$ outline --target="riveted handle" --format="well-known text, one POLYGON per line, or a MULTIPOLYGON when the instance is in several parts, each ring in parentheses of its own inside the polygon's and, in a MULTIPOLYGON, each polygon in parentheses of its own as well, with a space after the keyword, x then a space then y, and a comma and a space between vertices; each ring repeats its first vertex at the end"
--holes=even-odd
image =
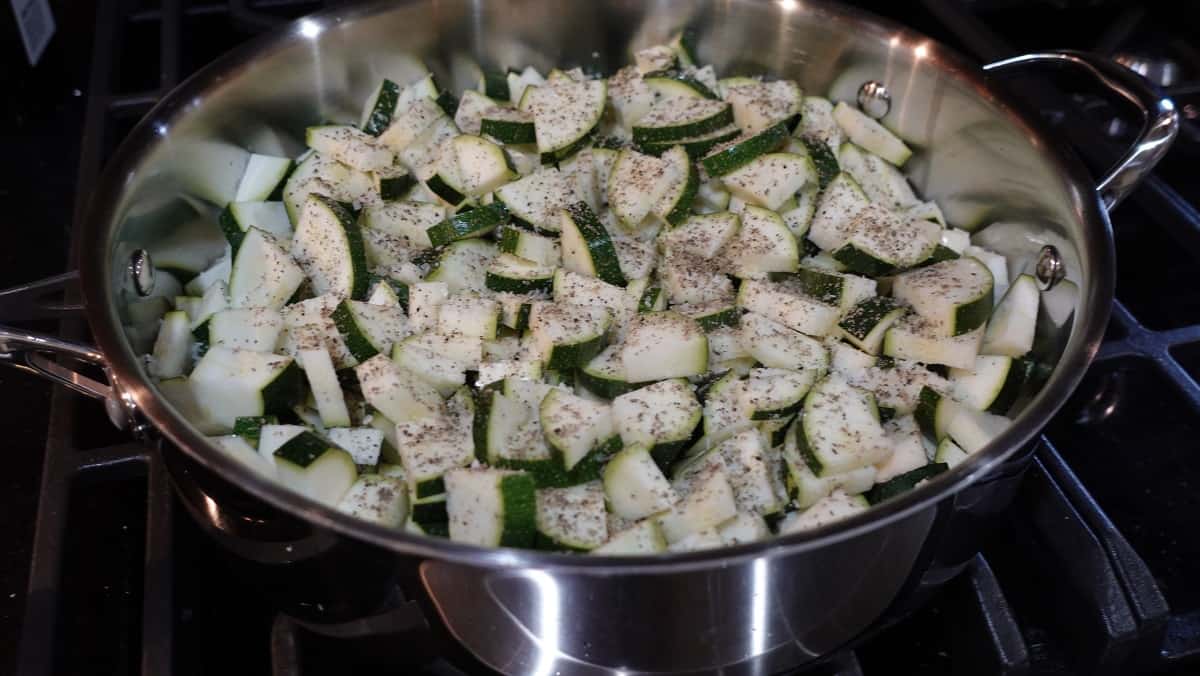
POLYGON ((1029 66, 1046 64, 1072 67, 1086 72, 1100 82, 1113 97, 1123 99, 1139 109, 1143 118, 1142 128, 1132 146, 1096 188, 1103 205, 1110 211, 1126 197, 1154 167, 1168 151, 1178 132, 1179 118, 1174 102, 1150 82, 1107 57, 1091 53, 1069 50, 1025 54, 984 65, 985 71, 1001 73, 1029 66))
MULTIPOLYGON (((82 394, 103 401, 110 419, 120 429, 129 430, 140 439, 150 433, 151 428, 145 424, 132 400, 123 395, 101 352, 92 345, 12 326, 7 323, 67 317, 80 314, 84 306, 61 298, 79 297, 69 292, 78 282, 78 273, 68 272, 60 275, 0 291, 0 356, 0 364, 31 373, 82 394), (103 373, 104 381, 88 375, 82 369, 89 369, 103 373)), ((152 265, 147 256, 140 267, 131 259, 130 270, 138 294, 144 296, 150 292, 142 290, 148 277, 152 287, 152 265)))

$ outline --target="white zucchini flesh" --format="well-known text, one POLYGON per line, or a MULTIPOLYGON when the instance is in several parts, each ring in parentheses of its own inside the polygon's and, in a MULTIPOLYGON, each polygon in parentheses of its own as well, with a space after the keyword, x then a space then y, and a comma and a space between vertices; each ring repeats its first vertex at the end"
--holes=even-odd
POLYGON ((551 445, 561 451, 564 468, 571 470, 598 445, 612 437, 614 431, 612 410, 609 404, 594 402, 558 389, 553 389, 543 397, 539 406, 539 414, 543 431, 551 445))
POLYGON ((730 546, 763 540, 771 537, 771 532, 762 516, 748 512, 738 512, 734 517, 721 524, 716 531, 725 545, 730 546))
POLYGON ((192 360, 192 347, 193 339, 188 315, 182 311, 174 311, 165 314, 154 344, 151 372, 155 377, 166 379, 184 375, 192 360))
POLYGON ((708 348, 706 335, 695 321, 674 312, 641 313, 631 323, 621 350, 621 357, 626 379, 633 382, 666 379, 699 375, 707 369, 708 348))
POLYGON ((661 235, 660 240, 665 250, 669 252, 676 252, 698 256, 705 259, 710 259, 716 256, 735 236, 740 227, 740 216, 729 212, 718 212, 692 216, 685 222, 661 235))
POLYGON ((776 211, 802 187, 816 176, 811 160, 806 156, 789 153, 769 153, 760 156, 732 172, 721 177, 723 184, 730 193, 752 204, 776 211))
POLYGON ((801 419, 803 444, 801 451, 817 476, 840 473, 868 465, 874 465, 887 457, 893 451, 890 442, 878 421, 874 400, 868 393, 851 386, 838 375, 830 375, 813 387, 806 399, 801 419))
POLYGON ((992 414, 982 411, 977 411, 964 407, 952 418, 947 429, 947 437, 952 440, 966 453, 973 453, 979 451, 1006 429, 1012 423, 1009 419, 1003 416, 992 414))
POLYGON ((236 417, 263 415, 270 406, 270 402, 264 400, 264 391, 293 365, 293 358, 258 352, 217 347, 210 348, 198 362, 189 377, 198 403, 205 410, 206 416, 227 429, 232 429, 236 417))
POLYGON ((347 427, 351 425, 350 415, 329 353, 323 349, 305 349, 299 351, 298 362, 304 370, 316 403, 323 425, 329 428, 338 427, 347 427))
POLYGON ((581 550, 590 550, 604 544, 608 538, 608 522, 605 506, 605 496, 602 483, 596 481, 569 487, 540 489, 536 493, 537 525, 539 534, 550 539, 555 544, 581 550))
POLYGON ((339 427, 326 430, 326 435, 332 442, 348 452, 354 460, 357 465, 375 467, 379 462, 384 436, 382 431, 369 427, 339 427))
POLYGON ((878 122, 844 102, 837 102, 832 113, 834 119, 849 139, 857 145, 897 166, 903 166, 913 153, 902 140, 878 122))
POLYGON ((502 201, 514 216, 543 230, 552 231, 559 231, 559 212, 574 201, 573 191, 565 176, 556 168, 550 167, 541 169, 516 181, 500 187, 496 192, 496 197, 502 201))
POLYGON ((209 441, 217 448, 248 466, 255 472, 268 477, 273 477, 275 473, 273 462, 261 454, 242 437, 237 435, 222 435, 224 436, 208 437, 209 441))
POLYGON ((646 446, 634 444, 625 448, 611 458, 604 470, 603 481, 609 507, 614 514, 625 519, 640 519, 666 510, 678 501, 678 497, 671 485, 653 460, 646 446))
POLYGON ((337 509, 365 520, 389 527, 396 528, 400 527, 408 517, 408 493, 403 480, 376 474, 359 476, 353 485, 345 493, 337 504, 337 509))
POLYGON ((825 304, 783 284, 756 280, 745 280, 738 291, 737 304, 746 310, 761 315, 792 329, 813 336, 820 337, 830 334, 836 326, 840 312, 838 307, 825 304))
POLYGON ((1017 277, 1010 286, 1007 292, 993 312, 986 329, 981 350, 983 354, 1003 355, 1013 357, 1023 356, 1032 349, 1041 294, 1033 277, 1024 274, 1017 277))
POLYGON ((747 205, 741 214, 741 227, 724 252, 730 272, 736 276, 745 278, 773 272, 795 272, 799 264, 799 244, 779 214, 767 209, 747 205))
POLYGON ((232 262, 229 274, 229 294, 231 307, 265 307, 278 309, 284 306, 303 282, 305 278, 304 270, 278 244, 271 236, 252 226, 244 238, 232 262))
POLYGON ((738 336, 742 348, 764 366, 796 370, 811 369, 821 371, 827 369, 829 364, 828 351, 821 342, 755 312, 749 312, 742 317, 738 336))
POLYGON ((671 164, 665 160, 624 148, 618 153, 607 184, 608 203, 624 227, 629 230, 636 230, 660 201, 665 193, 678 178, 671 164))
POLYGON ((892 452, 886 459, 876 463, 875 482, 881 483, 906 472, 925 465, 929 461, 919 427, 911 415, 905 415, 888 422, 883 426, 891 442, 892 452))
POLYGON ((818 528, 835 522, 866 510, 869 506, 865 499, 860 496, 851 495, 841 490, 837 490, 803 511, 790 514, 779 523, 779 534, 789 534, 818 528))
POLYGON ((825 251, 832 251, 841 247, 851 237, 853 219, 861 209, 871 204, 861 188, 848 174, 842 173, 836 176, 822 192, 817 204, 807 235, 808 239, 825 251))
POLYGON ((679 487, 680 482, 676 481, 676 489, 683 498, 667 512, 658 517, 664 535, 669 543, 676 543, 691 535, 714 528, 736 516, 738 507, 733 490, 725 473, 720 467, 707 467, 700 477, 689 477, 686 492, 679 487))
POLYGON ((275 190, 284 180, 293 164, 291 158, 252 153, 247 160, 246 166, 234 197, 234 202, 266 201, 275 190))
POLYGON ((940 327, 924 320, 914 313, 910 313, 896 322, 885 334, 882 351, 886 356, 932 364, 939 364, 954 368, 971 368, 979 352, 984 333, 984 326, 960 335, 949 337, 939 335, 940 327))
POLYGON ((379 355, 354 368, 364 396, 369 404, 395 423, 399 423, 442 415, 444 407, 441 395, 432 386, 425 383, 416 375, 399 367, 386 356, 379 355))
POLYGON ((283 317, 281 313, 273 309, 265 307, 252 307, 248 308, 226 309, 212 314, 208 321, 209 345, 227 347, 233 349, 244 349, 262 352, 274 352, 278 345, 283 329, 283 317))
POLYGON ((593 554, 614 556, 648 554, 660 553, 667 550, 667 543, 660 526, 656 520, 648 518, 640 521, 629 527, 612 535, 604 544, 592 551, 593 554))
POLYGON ((508 470, 488 469, 457 469, 447 473, 445 477, 450 538, 455 541, 484 546, 499 546, 508 538, 522 534, 527 538, 532 536, 535 526, 535 489, 532 481, 515 481, 522 473, 508 470))
POLYGON ((309 278, 315 292, 319 294, 335 293, 344 297, 349 296, 357 283, 356 276, 364 273, 363 251, 355 249, 349 228, 335 208, 326 202, 310 196, 303 204, 292 243, 291 253, 309 278))

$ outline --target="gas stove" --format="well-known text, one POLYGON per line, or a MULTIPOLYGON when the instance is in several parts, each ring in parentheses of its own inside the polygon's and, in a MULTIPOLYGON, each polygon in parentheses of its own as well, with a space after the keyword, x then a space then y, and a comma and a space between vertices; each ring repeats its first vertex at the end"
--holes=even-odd
MULTIPOLYGON (((856 3, 914 27, 983 62, 1038 49, 1070 47, 1104 52, 1157 81, 1176 97, 1185 121, 1177 144, 1155 174, 1112 215, 1118 254, 1117 298, 1106 341, 1080 388, 1046 431, 1005 523, 971 565, 927 604, 805 673, 822 674, 1024 674, 1191 673, 1200 668, 1200 532, 1194 527, 1200 496, 1200 298, 1185 281, 1200 262, 1200 188, 1191 171, 1200 147, 1200 43, 1187 31, 1200 24, 1200 9, 1167 2, 924 0, 918 3, 856 3)), ((112 430, 101 408, 8 371, 0 371, 0 390, 10 410, 35 412, 0 419, 0 432, 12 445, 0 517, 11 551, 0 559, 0 665, 16 664, 18 674, 343 674, 373 671, 379 632, 362 626, 312 627, 275 612, 235 579, 175 503, 159 457, 112 430)), ((141 115, 181 79, 230 48, 285 21, 331 4, 288 0, 100 0, 56 5, 59 32, 38 69, 7 67, 8 121, 18 132, 0 192, 16 203, 9 227, 27 227, 20 247, 7 247, 0 280, 13 283, 59 272, 66 265, 72 208, 77 220, 103 162, 141 115)), ((1017 92, 1073 143, 1098 175, 1116 159, 1136 126, 1129 116, 1085 92, 1060 91, 1013 81, 1017 92)), ((453 644, 404 644, 404 673, 474 674, 483 670, 453 644)), ((74 319, 58 327, 63 335, 80 336, 85 329, 74 319)), ((19 47, 3 54, 17 64, 19 47)))

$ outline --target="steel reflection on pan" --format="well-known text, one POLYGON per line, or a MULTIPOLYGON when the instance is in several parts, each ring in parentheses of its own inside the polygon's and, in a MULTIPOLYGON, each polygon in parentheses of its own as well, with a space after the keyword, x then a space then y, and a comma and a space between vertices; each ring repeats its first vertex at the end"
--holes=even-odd
POLYGON ((551 575, 543 571, 533 570, 525 575, 536 586, 539 607, 537 612, 538 622, 536 631, 539 645, 538 660, 531 673, 532 676, 550 676, 554 675, 559 651, 559 635, 561 618, 560 614, 561 596, 558 583, 551 575))
POLYGON ((1124 393, 1127 377, 1123 369, 1116 369, 1105 374, 1092 396, 1081 405, 1075 420, 1077 424, 1091 425, 1103 423, 1113 416, 1116 412, 1124 393))

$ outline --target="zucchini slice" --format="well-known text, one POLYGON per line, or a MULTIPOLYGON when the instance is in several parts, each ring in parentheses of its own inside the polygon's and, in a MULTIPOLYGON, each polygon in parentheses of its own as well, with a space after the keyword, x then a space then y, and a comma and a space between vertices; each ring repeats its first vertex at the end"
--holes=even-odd
POLYGON ((843 246, 853 233, 852 224, 856 215, 870 203, 862 189, 848 174, 840 173, 823 189, 807 234, 808 239, 825 251, 833 251, 843 246))
POLYGON ((612 403, 612 416, 623 443, 627 445, 638 444, 647 447, 658 466, 665 471, 686 446, 702 416, 702 409, 691 386, 684 379, 668 379, 617 396, 612 403))
POLYGON ((295 164, 290 158, 251 153, 247 162, 233 199, 233 203, 264 201, 278 199, 284 184, 295 164))
POLYGON ((369 405, 378 410, 391 421, 397 424, 426 418, 442 416, 445 408, 442 398, 438 391, 410 371, 403 369, 385 355, 378 355, 357 366, 355 370, 364 398, 369 405))
POLYGON ((869 394, 851 386, 837 374, 828 376, 813 386, 805 400, 799 433, 796 438, 799 451, 817 477, 841 473, 880 462, 891 453, 891 446, 878 420, 874 398, 869 394))
POLYGON ((559 220, 559 212, 575 201, 572 189, 565 177, 557 168, 544 167, 531 174, 497 189, 495 193, 496 201, 503 203, 515 220, 545 231, 556 232, 560 229, 559 220))
POLYGON ((188 379, 205 417, 213 421, 232 431, 236 418, 288 413, 303 397, 303 374, 292 358, 257 351, 212 347, 200 358, 188 379))
POLYGON ((1006 293, 993 312, 987 326, 981 351, 985 354, 1019 357, 1026 354, 1032 349, 1036 328, 1036 324, 1041 295, 1036 281, 1032 276, 1022 274, 1010 285, 1006 293))
MULTIPOLYGON (((286 305, 305 280, 305 272, 288 253, 283 250, 271 236, 255 227, 251 227, 242 241, 229 272, 229 299, 231 306, 238 308, 264 308, 279 309, 286 305)), ((355 276, 360 270, 351 265, 350 274, 355 276)))
POLYGON ((715 100, 719 98, 709 87, 695 78, 683 71, 670 69, 666 69, 646 73, 642 78, 649 88, 661 98, 702 98, 715 100))
POLYGON ((555 277, 555 268, 551 266, 544 266, 527 259, 508 253, 502 253, 493 259, 486 273, 486 286, 489 290, 506 293, 524 294, 537 292, 548 293, 552 290, 555 277))
POLYGON ((881 157, 896 166, 903 166, 912 155, 912 151, 894 134, 878 122, 844 102, 838 102, 832 111, 833 118, 852 142, 866 150, 881 157))
POLYGON ((877 355, 881 349, 884 337, 892 325, 905 315, 907 310, 892 298, 873 296, 862 301, 849 310, 838 322, 841 336, 852 344, 868 354, 877 355))
POLYGON ((361 230, 354 224, 351 213, 338 201, 319 195, 310 195, 304 202, 291 246, 291 253, 309 278, 315 294, 331 293, 358 300, 365 299, 369 276, 361 230))
POLYGON ((768 367, 798 370, 811 369, 823 371, 829 368, 829 352, 821 342, 755 312, 748 312, 742 316, 738 332, 738 339, 743 348, 760 363, 768 367))
POLYGON ((345 300, 338 305, 331 317, 352 355, 361 362, 371 358, 377 354, 390 352, 393 344, 407 336, 410 332, 409 323, 403 309, 397 306, 390 307, 375 305, 360 301, 345 300))
POLYGON ((1007 356, 981 355, 976 358, 973 369, 951 369, 949 375, 955 397, 959 401, 975 409, 1003 415, 1007 413, 1020 394, 1032 371, 1033 362, 1007 356))
POLYGON ((577 374, 577 384, 581 386, 593 394, 606 399, 613 399, 634 390, 640 385, 626 381, 624 367, 621 358, 620 345, 613 344, 607 347, 581 368, 577 374))
POLYGON ((506 546, 527 547, 533 544, 537 531, 536 486, 532 475, 508 469, 454 469, 446 474, 446 509, 448 517, 450 539, 480 546, 506 546))
POLYGON ((353 460, 348 453, 313 433, 305 431, 293 437, 273 452, 276 474, 283 484, 316 501, 329 505, 336 505, 357 480, 357 469, 353 460))
POLYGON ((719 177, 735 171, 760 156, 775 151, 786 143, 790 134, 786 123, 778 123, 750 136, 746 134, 726 144, 718 146, 699 161, 710 176, 719 177))
POLYGON ((675 311, 638 313, 629 324, 621 351, 621 357, 627 380, 645 381, 684 377, 703 374, 707 368, 708 353, 707 338, 703 330, 695 321, 675 311))
POLYGON ((628 555, 639 555, 660 553, 667 550, 667 542, 658 521, 651 518, 647 518, 636 523, 631 526, 612 535, 603 545, 592 550, 592 554, 613 556, 628 555))
POLYGON ((598 125, 604 112, 607 96, 606 82, 602 80, 587 80, 580 82, 572 80, 561 80, 534 88, 523 96, 519 108, 532 112, 538 151, 544 155, 550 154, 557 160, 565 159, 598 125))
POLYGON ((941 228, 937 224, 927 221, 907 218, 875 204, 861 209, 852 217, 847 225, 849 235, 844 242, 833 251, 834 258, 846 266, 848 270, 870 276, 881 276, 914 266, 927 260, 934 252, 940 242, 941 228))
POLYGON ((663 153, 662 158, 671 165, 670 173, 676 177, 673 183, 669 186, 653 209, 654 213, 672 225, 678 225, 689 217, 698 191, 699 183, 699 172, 691 162, 685 150, 679 145, 663 153))
POLYGON ((541 427, 549 444, 561 455, 563 466, 569 473, 590 453, 613 436, 614 432, 612 408, 607 404, 596 402, 554 388, 542 399, 539 408, 539 416, 541 427))
POLYGON ((821 499, 803 511, 791 513, 782 519, 778 527, 778 534, 785 535, 815 529, 854 515, 867 509, 871 504, 861 495, 852 495, 842 490, 834 490, 831 494, 821 499))
POLYGON ((807 295, 825 304, 837 306, 844 316, 859 303, 875 295, 877 284, 874 279, 819 268, 806 265, 802 265, 795 276, 784 276, 785 281, 795 279, 795 284, 807 295))
POLYGON ((894 280, 892 292, 896 299, 909 305, 941 335, 954 336, 965 334, 983 326, 991 313, 993 300, 992 276, 988 268, 976 259, 967 257, 949 260, 901 274, 894 280))
POLYGON ((517 226, 511 226, 501 229, 498 245, 500 252, 511 254, 533 262, 542 266, 558 266, 561 262, 561 252, 558 240, 554 238, 535 233, 517 226))
POLYGON ((696 98, 689 97, 685 98, 675 97, 662 99, 651 107, 648 113, 642 116, 632 128, 633 141, 638 144, 676 141, 714 132, 734 123, 733 108, 727 102, 700 97, 696 98))
POLYGON ((769 420, 791 417, 802 407, 806 395, 820 375, 820 371, 816 369, 795 370, 774 368, 757 368, 751 370, 741 389, 744 409, 751 412, 751 420, 769 420))
POLYGON ((604 348, 611 319, 610 312, 604 308, 539 301, 533 304, 529 321, 529 332, 534 345, 542 357, 546 368, 553 370, 565 370, 578 368, 586 364, 604 348))
POLYGON ((690 477, 687 482, 676 481, 676 491, 682 494, 680 501, 658 519, 667 541, 675 545, 689 537, 713 529, 737 515, 738 507, 733 489, 724 470, 718 466, 708 466, 697 477, 690 477))
POLYGON ((714 213, 690 216, 683 222, 660 236, 660 243, 667 253, 679 252, 709 259, 716 257, 735 237, 741 225, 740 215, 725 211, 714 213))
POLYGON ((676 164, 663 159, 640 153, 631 149, 623 149, 618 152, 607 183, 606 192, 610 207, 621 223, 628 230, 637 230, 679 178, 676 164))
POLYGON ((403 480, 377 474, 360 475, 336 505, 339 510, 370 522, 393 528, 400 528, 408 517, 408 494, 403 480))
POLYGON ((444 282, 450 293, 481 292, 486 289, 486 277, 488 268, 497 254, 496 247, 491 243, 478 238, 471 238, 453 242, 443 249, 434 266, 425 277, 427 282, 444 282))
POLYGON ((602 545, 608 538, 608 519, 605 507, 605 497, 602 482, 594 481, 569 487, 539 489, 536 494, 537 548, 544 549, 574 551, 590 551, 602 545))
POLYGON ((359 217, 364 227, 380 231, 401 238, 406 245, 415 249, 426 249, 433 246, 427 233, 428 229, 444 220, 446 216, 446 209, 441 205, 416 202, 395 201, 365 207, 359 217))
POLYGON ((348 125, 325 125, 306 128, 306 144, 314 150, 354 169, 365 172, 391 167, 395 162, 395 152, 385 145, 377 143, 375 137, 355 127, 348 125))
POLYGON ((718 145, 732 141, 740 136, 741 132, 736 126, 730 125, 708 133, 669 141, 653 142, 645 142, 637 144, 638 150, 649 155, 660 156, 666 151, 675 146, 682 146, 689 158, 694 161, 703 157, 718 145))
POLYGON ((426 232, 432 245, 438 247, 460 240, 482 236, 491 232, 508 221, 509 215, 504 203, 494 202, 488 205, 458 213, 428 228, 426 232))
POLYGON ((649 451, 644 445, 635 444, 626 447, 614 456, 604 468, 603 482, 607 503, 611 512, 624 519, 641 519, 669 508, 678 501, 678 497, 668 481, 654 461, 649 451))
POLYGON ((495 189, 517 178, 517 173, 505 151, 493 142, 479 136, 464 134, 453 139, 451 146, 457 161, 459 176, 468 195, 478 197, 495 189))
POLYGON ((776 212, 807 183, 815 178, 816 172, 812 160, 806 156, 785 152, 760 155, 739 168, 722 176, 721 180, 732 195, 741 198, 749 204, 760 206, 776 212))
POLYGON ((255 201, 231 202, 220 214, 219 223, 235 254, 250 227, 256 227, 282 242, 289 242, 293 235, 291 223, 284 202, 255 201))
POLYGON ((729 85, 724 88, 724 98, 732 104, 735 123, 746 133, 752 134, 776 124, 796 117, 801 111, 803 97, 801 89, 796 82, 789 80, 780 80, 769 82, 750 80, 729 85))
POLYGON ((750 312, 758 314, 796 331, 813 336, 825 336, 832 332, 839 319, 839 308, 822 303, 804 294, 792 284, 746 279, 739 288, 736 305, 750 312))
POLYGON ((759 277, 761 273, 784 272, 796 272, 799 264, 799 243, 778 214, 767 209, 747 205, 741 214, 741 228, 725 251, 729 271, 736 276, 744 278, 759 277))
POLYGON ((882 352, 885 356, 922 362, 928 364, 939 364, 954 368, 971 368, 979 351, 984 331, 983 327, 955 336, 945 337, 943 327, 928 322, 915 313, 908 313, 889 328, 884 337, 882 352))
POLYGON ((596 277, 608 283, 624 287, 627 282, 620 265, 616 250, 608 232, 585 202, 579 201, 560 211, 561 246, 563 267, 571 271, 596 277))
POLYGON ((331 358, 325 349, 305 349, 298 352, 297 361, 304 370, 322 425, 328 428, 351 426, 350 414, 331 358))

